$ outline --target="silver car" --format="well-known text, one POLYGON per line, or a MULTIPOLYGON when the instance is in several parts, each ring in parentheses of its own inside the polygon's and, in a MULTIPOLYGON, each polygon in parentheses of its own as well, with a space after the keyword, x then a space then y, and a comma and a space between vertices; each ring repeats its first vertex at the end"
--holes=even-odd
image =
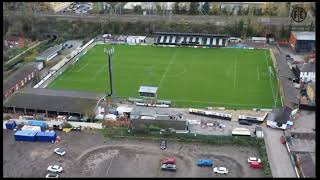
POLYGON ((47 168, 47 169, 49 172, 58 173, 62 172, 63 170, 63 168, 61 166, 57 165, 52 165, 47 168))

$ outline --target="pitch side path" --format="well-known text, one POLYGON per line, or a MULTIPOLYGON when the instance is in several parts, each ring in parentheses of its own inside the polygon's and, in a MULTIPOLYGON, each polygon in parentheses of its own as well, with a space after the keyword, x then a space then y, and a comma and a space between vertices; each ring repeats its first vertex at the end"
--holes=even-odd
MULTIPOLYGON (((270 52, 266 50, 237 49, 231 48, 201 48, 179 47, 142 46, 138 45, 114 45, 115 53, 113 63, 116 96, 125 98, 132 97, 138 97, 138 90, 140 85, 153 86, 158 86, 158 99, 171 100, 176 107, 197 107, 218 106, 230 108, 271 108, 281 106, 280 96, 274 69, 270 56, 270 52)), ((78 90, 105 93, 109 91, 109 83, 107 57, 104 52, 104 48, 110 48, 111 45, 98 44, 86 53, 76 64, 71 66, 60 76, 48 86, 48 88, 57 89, 61 89, 78 90)))

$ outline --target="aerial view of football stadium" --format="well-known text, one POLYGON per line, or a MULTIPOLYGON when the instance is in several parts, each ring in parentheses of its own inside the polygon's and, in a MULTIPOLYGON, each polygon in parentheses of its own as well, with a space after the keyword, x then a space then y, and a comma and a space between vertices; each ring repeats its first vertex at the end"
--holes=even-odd
POLYGON ((163 177, 167 178, 184 177, 258 177, 278 177, 295 178, 316 177, 315 126, 316 101, 315 70, 316 48, 316 2, 3 2, 3 178, 11 178, 118 177, 163 177))

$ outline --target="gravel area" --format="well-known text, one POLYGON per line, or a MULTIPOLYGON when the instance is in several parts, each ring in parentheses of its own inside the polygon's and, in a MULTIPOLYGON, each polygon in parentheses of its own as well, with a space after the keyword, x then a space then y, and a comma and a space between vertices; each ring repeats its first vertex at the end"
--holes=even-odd
POLYGON ((61 137, 62 141, 56 144, 41 142, 16 142, 13 137, 14 131, 8 130, 4 130, 3 135, 3 151, 4 155, 3 160, 3 172, 4 177, 44 177, 47 173, 46 168, 52 164, 57 164, 65 167, 60 177, 263 177, 263 170, 250 169, 246 161, 249 156, 258 156, 257 150, 247 147, 231 146, 227 145, 217 146, 195 143, 180 143, 173 141, 168 141, 168 145, 166 150, 160 150, 159 145, 159 140, 140 140, 118 139, 106 139, 98 131, 86 131, 65 133, 61 131, 57 134, 61 137), (214 162, 214 166, 226 166, 229 170, 228 175, 218 175, 212 173, 212 167, 202 168, 196 166, 196 159, 211 158, 214 162), (177 172, 160 171, 160 159, 168 156, 175 156, 177 159, 177 172), (68 151, 66 155, 61 157, 53 153, 53 148, 61 147, 68 151))

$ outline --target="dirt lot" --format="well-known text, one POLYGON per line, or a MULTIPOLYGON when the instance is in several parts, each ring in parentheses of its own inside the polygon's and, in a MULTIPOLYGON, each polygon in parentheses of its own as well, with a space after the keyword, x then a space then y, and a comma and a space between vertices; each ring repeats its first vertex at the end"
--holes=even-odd
POLYGON ((226 146, 217 146, 191 143, 185 144, 169 141, 166 150, 159 150, 159 140, 152 141, 150 140, 106 139, 98 132, 72 132, 68 133, 58 132, 62 140, 60 143, 55 144, 40 142, 16 142, 13 137, 14 132, 10 130, 4 130, 3 135, 3 169, 4 177, 43 177, 47 174, 46 169, 50 164, 58 164, 64 167, 64 172, 60 174, 63 177, 148 177, 210 177, 214 176, 219 177, 263 177, 263 170, 256 170, 249 168, 246 159, 250 156, 258 156, 258 154, 254 149, 246 147, 226 146), (229 175, 217 175, 212 173, 212 168, 201 168, 196 166, 196 159, 207 158, 214 160, 214 166, 226 166, 229 170, 229 175), (160 171, 160 159, 167 156, 176 156, 177 160, 177 172, 160 171), (53 153, 53 148, 63 147, 67 152, 66 156, 61 157, 53 153))

